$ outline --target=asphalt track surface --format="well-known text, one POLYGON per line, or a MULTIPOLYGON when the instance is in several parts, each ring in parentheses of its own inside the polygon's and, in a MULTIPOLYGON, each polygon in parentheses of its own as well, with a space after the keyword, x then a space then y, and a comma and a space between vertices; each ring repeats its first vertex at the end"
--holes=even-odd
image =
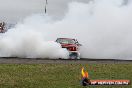
POLYGON ((37 58, 23 58, 9 57, 0 57, 0 64, 132 64, 132 60, 125 60, 111 59, 95 59, 85 58, 81 58, 80 60, 76 60, 64 59, 59 60, 61 59, 51 59, 37 58))

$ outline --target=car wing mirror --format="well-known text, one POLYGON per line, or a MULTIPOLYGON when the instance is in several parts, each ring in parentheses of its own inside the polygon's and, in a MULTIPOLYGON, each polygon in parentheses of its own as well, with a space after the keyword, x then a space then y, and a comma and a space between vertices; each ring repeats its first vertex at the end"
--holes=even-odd
POLYGON ((78 46, 82 46, 82 44, 77 44, 78 46))

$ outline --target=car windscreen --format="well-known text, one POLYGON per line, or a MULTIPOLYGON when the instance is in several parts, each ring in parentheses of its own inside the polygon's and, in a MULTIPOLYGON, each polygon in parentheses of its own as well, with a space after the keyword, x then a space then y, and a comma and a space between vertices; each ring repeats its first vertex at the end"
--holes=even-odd
POLYGON ((57 42, 63 44, 75 44, 75 41, 71 39, 57 39, 57 42))

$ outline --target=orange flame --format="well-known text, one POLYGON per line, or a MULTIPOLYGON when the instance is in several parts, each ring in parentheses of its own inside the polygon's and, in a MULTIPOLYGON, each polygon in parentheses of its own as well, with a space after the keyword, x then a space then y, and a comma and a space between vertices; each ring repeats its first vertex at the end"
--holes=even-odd
POLYGON ((84 67, 82 67, 81 73, 83 78, 88 78, 89 76, 87 70, 85 73, 84 71, 84 67))

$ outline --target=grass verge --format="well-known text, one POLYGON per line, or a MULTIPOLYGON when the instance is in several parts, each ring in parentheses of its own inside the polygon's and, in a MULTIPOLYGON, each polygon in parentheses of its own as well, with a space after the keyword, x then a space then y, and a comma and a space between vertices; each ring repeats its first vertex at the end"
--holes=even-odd
MULTIPOLYGON (((81 75, 81 68, 83 67, 89 72, 90 78, 91 79, 127 79, 132 80, 132 64, 32 64, 28 65, 22 64, 1 64, 0 67, 0 88, 84 88, 80 85, 81 75)), ((132 85, 128 85, 126 86, 96 86, 96 88, 132 88, 132 85)), ((87 88, 95 88, 95 86, 90 86, 87 88)))

